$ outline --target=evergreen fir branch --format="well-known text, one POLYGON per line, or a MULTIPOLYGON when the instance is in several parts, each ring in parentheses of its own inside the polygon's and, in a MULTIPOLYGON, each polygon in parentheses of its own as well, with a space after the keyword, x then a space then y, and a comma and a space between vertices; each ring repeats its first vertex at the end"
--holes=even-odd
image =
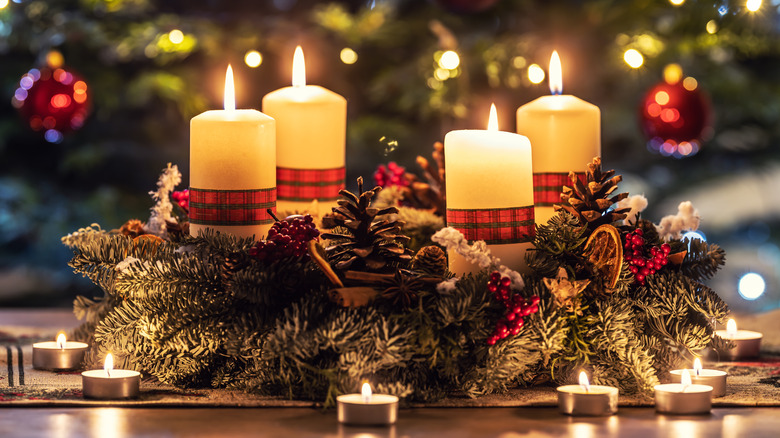
POLYGON ((518 335, 505 339, 493 346, 481 349, 476 352, 478 362, 464 377, 461 389, 467 396, 476 397, 490 393, 506 391, 509 385, 515 384, 520 376, 538 363, 541 357, 540 353, 532 348, 532 341, 533 335, 529 329, 525 328, 518 335))
POLYGON ((688 252, 680 268, 681 272, 688 277, 696 281, 700 281, 711 278, 725 263, 725 251, 716 244, 710 244, 700 239, 686 239, 682 242, 688 244, 688 252))

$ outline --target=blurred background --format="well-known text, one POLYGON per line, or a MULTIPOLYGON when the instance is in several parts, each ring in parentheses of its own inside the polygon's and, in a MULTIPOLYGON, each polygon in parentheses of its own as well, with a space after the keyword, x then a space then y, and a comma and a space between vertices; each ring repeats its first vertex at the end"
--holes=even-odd
POLYGON ((347 172, 350 189, 360 174, 369 179, 378 165, 394 162, 421 176, 415 156, 430 156, 432 145, 451 129, 485 128, 490 102, 497 104, 501 129, 514 132, 516 107, 549 93, 546 77, 551 52, 557 49, 563 62, 564 90, 600 107, 602 114, 602 151, 604 166, 624 175, 621 191, 645 195, 651 204, 642 216, 657 223, 663 216, 676 213, 680 201, 691 200, 702 216, 701 236, 726 248, 728 265, 709 283, 736 311, 758 313, 780 307, 780 0, 358 0, 340 1, 278 0, 221 2, 216 0, 0 0, 0 307, 70 306, 76 294, 100 294, 90 283, 74 275, 67 265, 71 252, 59 242, 61 236, 97 221, 105 229, 119 228, 128 218, 147 219, 153 203, 148 194, 168 161, 178 165, 188 183, 189 119, 204 110, 221 108, 225 69, 230 62, 235 70, 238 107, 259 109, 264 94, 290 84, 293 49, 301 44, 306 56, 308 82, 328 88, 348 98, 347 172))

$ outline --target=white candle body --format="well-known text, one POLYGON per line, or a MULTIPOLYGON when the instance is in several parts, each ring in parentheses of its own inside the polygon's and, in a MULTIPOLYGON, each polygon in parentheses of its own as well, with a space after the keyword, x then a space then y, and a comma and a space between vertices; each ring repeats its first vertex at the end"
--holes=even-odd
POLYGON ((681 415, 696 414, 708 414, 711 410, 711 401, 713 389, 711 386, 695 384, 685 387, 681 384, 674 383, 658 385, 654 386, 656 411, 660 413, 681 415))
POLYGON ((373 394, 368 402, 365 402, 361 394, 346 394, 337 397, 337 416, 340 423, 356 425, 390 425, 395 423, 397 419, 398 403, 399 399, 396 396, 384 394, 373 394))
POLYGON ((47 341, 33 344, 33 367, 36 369, 61 370, 70 370, 78 368, 82 363, 85 353, 89 346, 85 343, 79 342, 68 341, 64 344, 64 348, 59 348, 57 341, 47 341))
MULTIPOLYGON (((518 108, 516 115, 518 133, 527 137, 531 141, 533 160, 533 171, 537 178, 544 174, 558 174, 562 177, 570 172, 584 173, 587 165, 593 158, 601 155, 600 130, 600 111, 598 107, 571 95, 551 95, 538 98, 518 108)), ((537 201, 535 210, 536 222, 542 224, 547 222, 555 213, 551 204, 560 202, 559 194, 551 193, 547 202, 538 202, 541 194, 537 194, 537 201)), ((544 187, 535 187, 538 192, 544 187)), ((556 191, 550 188, 549 192, 556 191)))
MULTIPOLYGON (((700 370, 699 374, 696 374, 696 370, 688 370, 693 384, 705 385, 713 387, 712 397, 721 397, 726 394, 727 380, 727 372, 718 370, 704 369, 700 370)), ((677 383, 681 382, 683 370, 671 370, 672 382, 677 383)))
POLYGON ((85 398, 100 399, 117 399, 134 398, 138 396, 140 392, 140 373, 136 371, 131 370, 113 369, 108 373, 104 370, 93 370, 82 372, 82 391, 85 398))
POLYGON ((558 402, 560 412, 568 415, 585 416, 601 416, 612 415, 616 413, 618 409, 618 398, 619 392, 617 388, 608 386, 595 385, 591 385, 587 391, 580 385, 565 385, 557 388, 558 402))
POLYGON ((735 348, 723 351, 719 351, 722 359, 728 360, 732 361, 758 357, 760 353, 760 347, 763 333, 747 330, 737 330, 735 334, 730 337, 726 330, 716 330, 715 334, 724 339, 735 343, 735 348))
MULTIPOLYGON (((444 140, 448 221, 450 216, 449 210, 482 210, 526 208, 530 216, 530 229, 527 224, 513 228, 532 234, 517 242, 503 243, 487 243, 492 254, 500 258, 503 264, 512 269, 523 272, 527 270, 524 258, 525 252, 532 247, 533 222, 533 189, 531 163, 531 146, 527 138, 513 133, 499 131, 477 130, 460 130, 447 133, 444 140)), ((453 252, 450 252, 450 270, 457 275, 479 271, 479 267, 471 264, 453 252)))
MULTIPOLYGON (((267 94, 262 101, 262 111, 276 120, 277 138, 277 167, 283 169, 329 170, 345 168, 346 117, 347 103, 345 98, 325 88, 313 85, 284 87, 267 94)), ((283 182, 279 179, 280 191, 277 205, 280 212, 290 213, 308 210, 315 198, 306 196, 300 197, 283 189, 283 182)), ((318 198, 319 211, 310 213, 322 214, 330 212, 338 197, 338 189, 328 191, 328 198, 318 198)), ((332 187, 344 188, 343 175, 341 181, 330 181, 332 187)), ((331 171, 331 178, 339 172, 331 171)), ((298 180, 298 185, 307 182, 298 180)), ((314 186, 310 190, 318 191, 314 186)))
MULTIPOLYGON (((191 120, 190 137, 190 167, 191 213, 190 234, 194 236, 208 228, 242 237, 254 236, 257 240, 266 235, 274 221, 265 212, 266 207, 275 210, 276 165, 275 134, 275 120, 256 110, 213 110, 202 113, 191 120), (274 199, 264 204, 248 202, 243 207, 234 205, 226 210, 232 211, 230 221, 213 215, 205 219, 193 219, 193 189, 197 189, 225 193, 242 193, 246 191, 264 191, 262 196, 274 199), (254 207, 255 212, 249 212, 254 207)), ((228 206, 222 205, 222 211, 228 206)))

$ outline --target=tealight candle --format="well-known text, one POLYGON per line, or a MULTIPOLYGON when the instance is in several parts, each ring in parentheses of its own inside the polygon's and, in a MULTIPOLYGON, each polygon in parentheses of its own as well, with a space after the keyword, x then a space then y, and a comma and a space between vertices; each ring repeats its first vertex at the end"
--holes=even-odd
POLYGON ((79 342, 67 341, 64 333, 60 333, 55 341, 48 341, 33 344, 33 368, 37 369, 52 370, 72 370, 78 368, 81 364, 84 358, 85 353, 89 346, 85 343, 79 342))
POLYGON ((727 323, 727 330, 716 330, 716 334, 722 338, 735 344, 735 348, 727 350, 721 351, 721 357, 727 360, 737 360, 757 357, 759 356, 761 340, 763 336, 763 333, 746 330, 737 330, 737 326, 735 320, 729 319, 727 323))
POLYGON ((132 370, 113 369, 113 356, 109 353, 106 357, 103 370, 93 370, 82 372, 82 387, 84 398, 101 399, 119 399, 134 398, 138 396, 140 392, 140 373, 132 370))
POLYGON ((373 394, 369 383, 364 383, 361 390, 361 394, 346 394, 337 397, 337 410, 338 422, 353 425, 390 425, 395 423, 397 418, 398 404, 399 398, 393 395, 379 394, 373 394))
POLYGON ((582 416, 603 416, 612 415, 616 413, 618 409, 618 389, 610 386, 590 385, 587 376, 584 371, 579 374, 579 384, 562 386, 557 388, 559 411, 564 414, 582 416))
POLYGON ((708 385, 693 384, 688 370, 683 370, 681 374, 681 383, 663 384, 654 386, 656 410, 658 413, 684 415, 697 414, 706 414, 710 412, 713 387, 708 385))
MULTIPOLYGON (((707 369, 703 369, 700 358, 695 358, 693 369, 690 373, 691 379, 693 384, 709 385, 713 387, 713 397, 721 397, 726 394, 727 378, 727 372, 718 370, 707 369)), ((684 370, 672 370, 671 372, 673 383, 681 383, 682 374, 684 370)))

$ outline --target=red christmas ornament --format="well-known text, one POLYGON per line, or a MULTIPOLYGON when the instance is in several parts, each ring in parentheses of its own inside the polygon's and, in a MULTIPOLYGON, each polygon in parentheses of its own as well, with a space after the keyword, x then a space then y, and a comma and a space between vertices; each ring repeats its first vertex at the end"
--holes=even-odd
POLYGON ((439 4, 451 12, 458 13, 475 13, 484 11, 495 5, 500 0, 436 0, 439 4))
POLYGON ((61 141, 64 133, 80 129, 83 125, 90 108, 90 102, 87 84, 80 76, 62 67, 53 69, 47 67, 40 69, 32 69, 23 75, 15 92, 12 102, 33 130, 44 131, 46 140, 50 142, 57 143, 61 141))
POLYGON ((696 154, 700 148, 702 134, 711 123, 711 107, 710 103, 703 93, 693 84, 683 81, 672 84, 663 82, 655 86, 645 95, 640 108, 640 122, 642 130, 648 140, 648 148, 654 151, 667 156, 672 155, 679 158, 696 154))

